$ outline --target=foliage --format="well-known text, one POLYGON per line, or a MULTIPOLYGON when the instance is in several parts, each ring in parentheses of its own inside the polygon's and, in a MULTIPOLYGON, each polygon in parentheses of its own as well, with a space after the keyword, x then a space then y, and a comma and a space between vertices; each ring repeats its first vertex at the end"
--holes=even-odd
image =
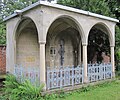
POLYGON ((107 2, 111 12, 115 15, 116 18, 120 20, 120 1, 118 0, 106 0, 106 2, 107 2))
POLYGON ((100 14, 108 16, 113 16, 113 15, 110 10, 108 6, 108 3, 104 1, 106 0, 58 0, 58 3, 61 4, 72 7, 85 10, 88 11, 100 14))
MULTIPOLYGON (((96 100, 96 96, 98 100, 107 100, 105 99, 112 100, 119 100, 120 98, 119 96, 120 92, 119 93, 120 87, 120 80, 117 79, 113 81, 109 82, 105 82, 97 85, 91 86, 90 85, 86 87, 81 87, 83 88, 72 91, 66 92, 65 93, 62 89, 60 93, 56 92, 52 94, 47 94, 44 96, 41 95, 40 92, 42 88, 41 89, 42 85, 37 91, 37 88, 31 85, 32 84, 28 81, 25 81, 27 82, 21 84, 17 82, 14 76, 12 75, 10 75, 6 77, 5 86, 4 91, 5 89, 5 94, 0 96, 0 100, 74 100, 72 99, 76 100, 80 100, 78 99, 85 100, 96 100)), ((1 94, 1 89, 0 92, 1 94)))
POLYGON ((115 46, 115 53, 116 57, 115 55, 116 61, 116 70, 119 70, 120 68, 120 27, 116 26, 116 30, 115 39, 116 48, 115 46))
MULTIPOLYGON (((120 26, 119 22, 116 26, 116 30, 115 34, 116 32, 115 37, 115 45, 116 43, 115 50, 116 64, 116 69, 119 70, 120 68, 120 26)), ((111 11, 115 16, 116 18, 120 20, 120 1, 118 0, 106 0, 107 3, 108 1, 108 5, 111 11)))
POLYGON ((7 16, 13 14, 16 9, 20 10, 38 1, 39 0, 8 0, 7 2, 3 2, 4 7, 3 8, 2 10, 4 14, 4 16, 7 16))
POLYGON ((115 42, 117 46, 116 47, 116 51, 118 51, 120 47, 120 27, 116 26, 116 32, 115 37, 116 41, 115 42))
POLYGON ((0 44, 6 44, 6 33, 5 35, 6 32, 5 23, 1 23, 0 26, 0 44))
POLYGON ((21 83, 17 82, 16 78, 12 75, 8 75, 7 74, 6 79, 4 82, 5 86, 4 84, 4 90, 5 92, 4 97, 5 99, 14 100, 40 100, 41 98, 41 92, 44 86, 43 84, 38 87, 34 86, 29 82, 31 81, 26 80, 25 82, 21 83))
POLYGON ((119 79, 120 81, 120 70, 115 72, 117 73, 115 74, 117 79, 119 79))

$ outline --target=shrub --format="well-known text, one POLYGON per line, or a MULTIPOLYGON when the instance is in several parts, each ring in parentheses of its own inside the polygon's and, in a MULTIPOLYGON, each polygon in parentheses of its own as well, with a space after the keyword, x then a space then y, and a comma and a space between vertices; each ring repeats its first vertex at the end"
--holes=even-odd
POLYGON ((19 83, 16 79, 15 76, 11 75, 7 75, 6 78, 6 80, 4 82, 5 86, 4 84, 4 89, 5 93, 4 98, 8 100, 40 100, 42 99, 41 92, 44 86, 42 83, 39 87, 37 87, 32 85, 29 80, 25 80, 23 83, 19 83))

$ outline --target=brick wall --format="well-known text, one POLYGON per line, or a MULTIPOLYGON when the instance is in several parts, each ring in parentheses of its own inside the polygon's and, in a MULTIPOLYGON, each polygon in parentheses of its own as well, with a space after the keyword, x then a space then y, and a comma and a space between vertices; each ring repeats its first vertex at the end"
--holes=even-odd
POLYGON ((0 74, 4 74, 6 71, 6 46, 0 46, 0 74))

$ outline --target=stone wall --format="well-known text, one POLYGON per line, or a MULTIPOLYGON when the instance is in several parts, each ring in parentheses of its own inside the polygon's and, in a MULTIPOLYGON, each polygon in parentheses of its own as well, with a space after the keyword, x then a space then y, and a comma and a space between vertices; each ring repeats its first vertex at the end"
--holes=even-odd
POLYGON ((0 46, 0 74, 2 74, 6 72, 6 46, 0 46))
POLYGON ((23 31, 22 32, 19 36, 17 40, 16 56, 16 64, 21 65, 25 67, 38 67, 39 65, 39 47, 37 33, 33 30, 27 29, 23 31))
MULTIPOLYGON (((81 50, 78 50, 82 48, 80 46, 79 48, 79 43, 80 39, 79 41, 80 35, 79 37, 78 31, 77 31, 73 28, 68 28, 61 32, 59 32, 60 28, 62 29, 59 25, 59 28, 55 30, 59 30, 58 31, 49 33, 47 40, 46 47, 46 67, 51 67, 58 66, 56 67, 65 66, 74 66, 72 65, 76 66, 81 64, 77 61, 79 61, 79 53, 81 54, 81 52, 79 52, 81 50), (62 44, 60 43, 63 42, 62 44)), ((62 26, 66 27, 65 26, 64 23, 62 26)))

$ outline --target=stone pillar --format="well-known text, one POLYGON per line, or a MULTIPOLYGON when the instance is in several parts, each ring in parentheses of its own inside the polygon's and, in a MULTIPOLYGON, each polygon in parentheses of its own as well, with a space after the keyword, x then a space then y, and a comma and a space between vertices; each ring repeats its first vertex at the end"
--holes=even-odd
POLYGON ((45 43, 47 42, 39 42, 40 46, 40 84, 44 84, 45 85, 43 90, 45 91, 46 89, 46 74, 45 61, 45 43))
POLYGON ((115 67, 114 54, 114 46, 109 47, 111 48, 111 58, 112 70, 112 76, 114 79, 115 75, 115 67))
POLYGON ((83 44, 83 61, 84 73, 84 83, 88 83, 87 68, 87 44, 83 44))
POLYGON ((83 64, 82 63, 82 61, 81 63, 82 59, 81 56, 82 58, 81 51, 81 42, 80 40, 79 47, 79 58, 78 56, 79 60, 79 65, 83 64))

